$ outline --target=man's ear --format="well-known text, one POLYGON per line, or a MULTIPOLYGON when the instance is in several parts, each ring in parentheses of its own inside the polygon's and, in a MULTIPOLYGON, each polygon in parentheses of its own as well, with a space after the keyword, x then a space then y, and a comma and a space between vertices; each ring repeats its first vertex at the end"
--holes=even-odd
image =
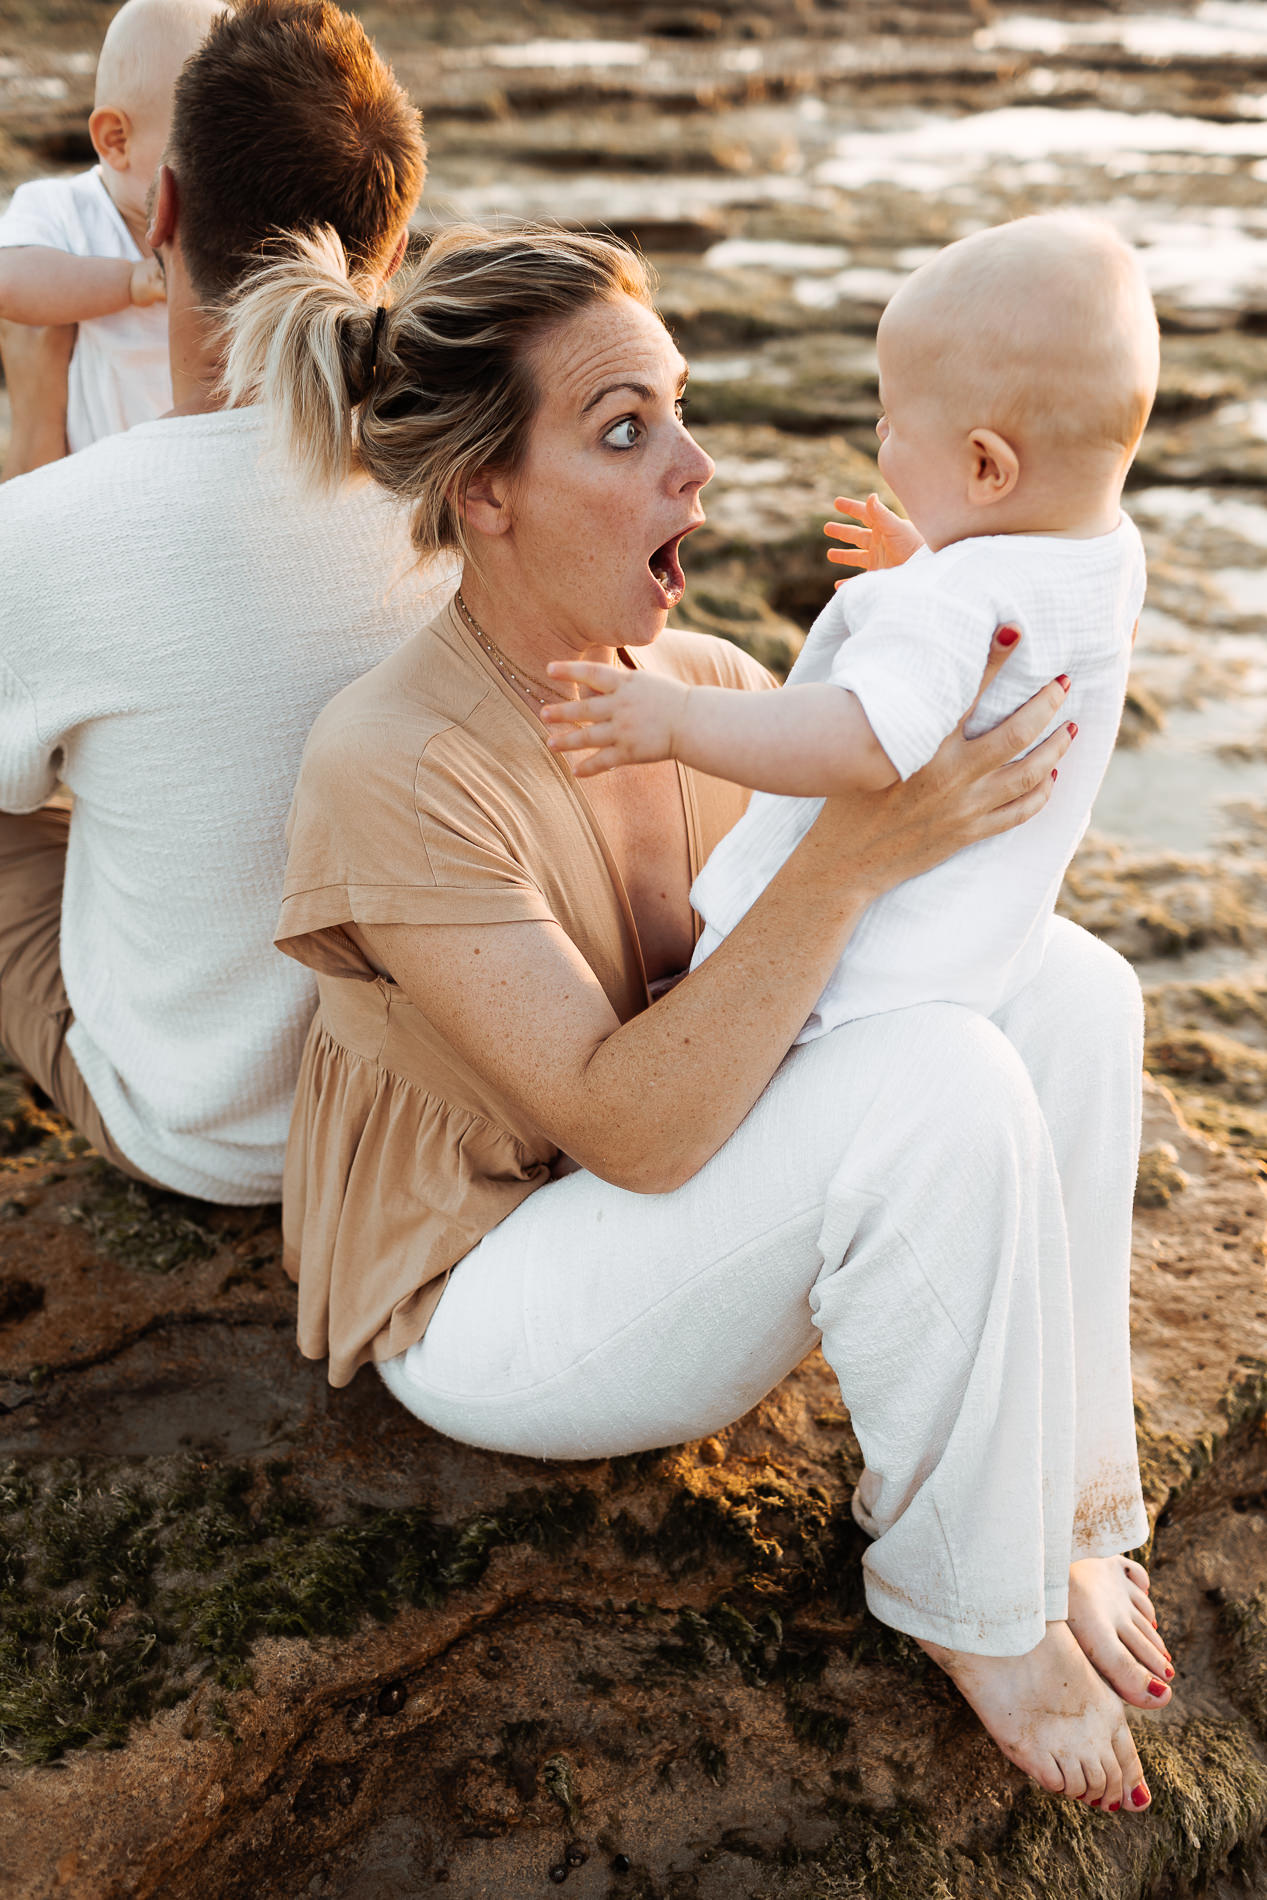
POLYGON ((968 499, 972 505, 987 506, 1000 502, 1015 490, 1020 476, 1019 457, 1010 443, 995 431, 988 429, 974 429, 968 439, 969 464, 968 499))
POLYGON ((146 237, 152 250, 158 253, 162 247, 170 245, 175 237, 179 210, 179 198, 177 182, 169 166, 160 163, 151 188, 149 207, 149 221, 146 237))
POLYGON ((462 513, 466 525, 478 533, 492 537, 506 533, 512 525, 508 497, 508 483, 494 471, 484 470, 475 475, 467 486, 462 513))
POLYGON ((407 252, 409 234, 407 227, 401 233, 388 263, 383 273, 383 282, 389 281, 397 272, 403 263, 407 252))
POLYGON ((127 114, 113 107, 100 107, 92 113, 89 120, 89 134, 94 149, 103 163, 120 172, 128 170, 132 123, 127 114))

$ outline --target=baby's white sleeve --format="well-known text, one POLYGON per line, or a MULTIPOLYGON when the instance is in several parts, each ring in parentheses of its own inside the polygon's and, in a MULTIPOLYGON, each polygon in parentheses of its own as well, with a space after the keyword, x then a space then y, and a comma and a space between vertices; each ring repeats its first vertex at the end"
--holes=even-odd
POLYGON ((61 759, 60 744, 41 735, 35 699, 27 684, 0 658, 0 810, 11 813, 26 813, 40 808, 57 789, 61 759))
POLYGON ((18 187, 0 219, 0 248, 36 246, 68 251, 73 248, 65 214, 62 193, 43 189, 51 181, 35 181, 18 187))
POLYGON ((867 576, 854 601, 845 601, 851 631, 833 658, 828 678, 830 683, 856 693, 877 740, 903 780, 923 766, 964 717, 977 695, 995 624, 993 604, 966 598, 929 584, 918 574, 899 569, 867 576))

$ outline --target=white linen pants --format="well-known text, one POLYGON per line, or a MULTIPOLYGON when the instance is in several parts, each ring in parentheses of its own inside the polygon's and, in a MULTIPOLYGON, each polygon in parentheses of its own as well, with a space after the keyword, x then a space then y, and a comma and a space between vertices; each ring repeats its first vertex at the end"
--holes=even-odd
POLYGON ((1109 948, 1061 919, 1040 973, 993 1021, 954 1004, 927 1004, 859 1020, 792 1050, 734 1136, 685 1186, 662 1196, 635 1195, 581 1171, 538 1189, 457 1265, 422 1341, 378 1368, 392 1395, 437 1431, 480 1446, 540 1458, 592 1459, 698 1438, 733 1421, 784 1378, 821 1337, 866 1460, 853 1511, 874 1539, 864 1561, 868 1607, 891 1627, 963 1652, 1024 1654, 1066 1610, 1070 1560, 1130 1549, 1147 1535, 1135 1449, 1128 1339, 1130 1220, 1138 1150, 1142 1012, 1134 972, 1109 948))

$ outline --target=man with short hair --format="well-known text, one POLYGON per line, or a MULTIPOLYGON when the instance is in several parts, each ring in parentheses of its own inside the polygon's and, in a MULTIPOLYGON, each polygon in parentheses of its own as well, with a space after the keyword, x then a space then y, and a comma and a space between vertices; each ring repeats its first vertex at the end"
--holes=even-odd
POLYGON ((400 261, 425 170, 419 118, 355 20, 326 0, 248 0, 219 21, 178 81, 169 150, 156 180, 150 238, 167 277, 174 410, 2 487, 0 515, 0 1042, 105 1156, 136 1177, 217 1202, 255 1205, 278 1197, 293 1084, 316 993, 310 976, 270 945, 282 885, 285 815, 308 727, 326 701, 432 615, 443 577, 414 571, 405 518, 367 484, 316 497, 266 451, 267 423, 260 409, 223 410, 218 388, 221 345, 216 314, 280 231, 332 223, 366 279, 383 281, 400 261), (74 796, 71 814, 48 803, 61 780, 74 796))

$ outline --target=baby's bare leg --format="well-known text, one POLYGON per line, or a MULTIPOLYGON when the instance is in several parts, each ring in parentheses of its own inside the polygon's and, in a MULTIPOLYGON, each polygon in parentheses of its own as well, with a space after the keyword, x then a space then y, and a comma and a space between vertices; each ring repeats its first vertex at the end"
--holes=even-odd
POLYGON ((0 321, 0 353, 10 402, 11 428, 9 446, 0 480, 7 480, 64 457, 67 453, 66 428, 68 370, 76 335, 76 327, 36 327, 0 321))

